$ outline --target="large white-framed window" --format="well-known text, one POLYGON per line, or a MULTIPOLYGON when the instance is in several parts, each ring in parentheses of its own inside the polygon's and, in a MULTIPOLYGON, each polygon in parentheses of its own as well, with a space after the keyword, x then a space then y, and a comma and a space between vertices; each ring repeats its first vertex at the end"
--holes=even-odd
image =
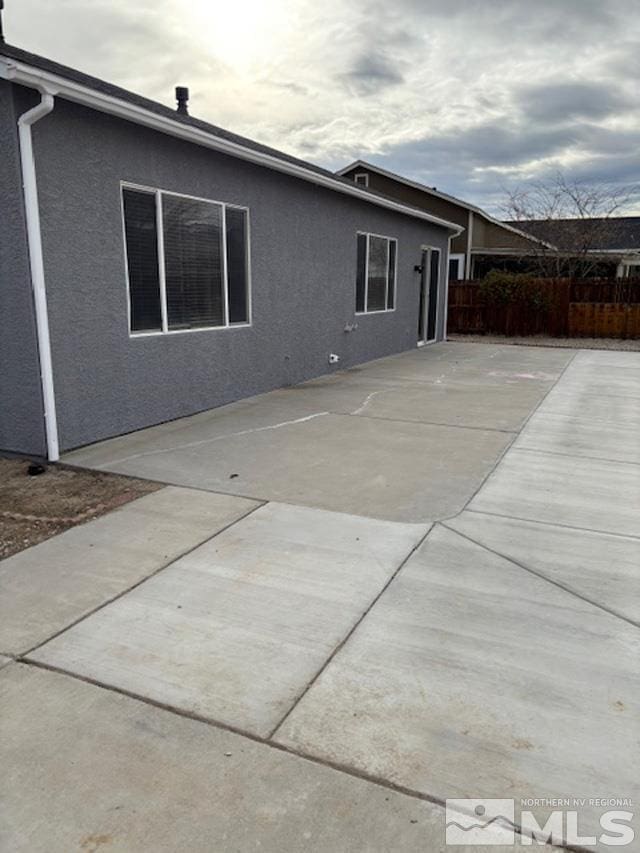
POLYGON ((179 333, 189 331, 245 326, 250 324, 249 208, 122 182, 121 193, 128 293, 129 327, 131 336, 179 333))
POLYGON ((397 267, 397 239, 381 235, 363 232, 357 232, 357 239, 356 310, 356 314, 375 313, 395 310, 397 267))

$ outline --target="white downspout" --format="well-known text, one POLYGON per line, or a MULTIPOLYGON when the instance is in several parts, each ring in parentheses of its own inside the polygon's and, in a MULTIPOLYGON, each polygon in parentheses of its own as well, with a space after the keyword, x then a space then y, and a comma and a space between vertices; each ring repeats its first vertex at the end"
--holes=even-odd
POLYGON ((443 333, 443 341, 447 341, 448 325, 448 313, 449 291, 450 280, 449 273, 449 269, 451 249, 451 245, 453 237, 449 236, 447 243, 447 247, 444 267, 445 275, 445 293, 444 310, 443 333))
POLYGON ((36 322, 45 423, 48 460, 56 462, 59 458, 59 448, 51 352, 40 222, 36 173, 31 128, 37 121, 52 111, 54 107, 54 96, 49 92, 42 89, 40 103, 20 116, 18 123, 25 213, 36 322))

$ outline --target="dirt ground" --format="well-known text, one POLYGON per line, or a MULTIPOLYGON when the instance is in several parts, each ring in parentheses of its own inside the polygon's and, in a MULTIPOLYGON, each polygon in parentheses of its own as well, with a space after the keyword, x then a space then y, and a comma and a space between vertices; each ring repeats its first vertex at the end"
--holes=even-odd
POLYGON ((577 349, 590 349, 628 351, 640 351, 640 339, 594 338, 588 338, 578 337, 570 338, 543 336, 508 336, 488 334, 484 335, 476 334, 463 334, 453 333, 447 335, 447 339, 453 341, 463 341, 473 343, 509 344, 516 345, 553 347, 577 349))
POLYGON ((0 560, 53 536, 72 526, 88 521, 136 498, 161 488, 160 484, 112 474, 75 469, 57 465, 48 466, 45 472, 36 476, 29 476, 28 469, 31 463, 25 460, 0 458, 0 560))

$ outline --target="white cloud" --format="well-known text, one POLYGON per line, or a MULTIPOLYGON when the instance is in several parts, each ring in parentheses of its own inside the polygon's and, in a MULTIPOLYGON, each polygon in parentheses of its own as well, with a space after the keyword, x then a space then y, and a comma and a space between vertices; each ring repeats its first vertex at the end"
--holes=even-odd
POLYGON ((80 0, 6 0, 5 31, 10 42, 172 105, 174 84, 190 86, 192 114, 334 169, 359 156, 490 207, 497 204, 503 186, 562 166, 586 179, 640 183, 640 96, 637 39, 640 29, 636 0, 469 0, 452 5, 436 0, 290 0, 80 0))

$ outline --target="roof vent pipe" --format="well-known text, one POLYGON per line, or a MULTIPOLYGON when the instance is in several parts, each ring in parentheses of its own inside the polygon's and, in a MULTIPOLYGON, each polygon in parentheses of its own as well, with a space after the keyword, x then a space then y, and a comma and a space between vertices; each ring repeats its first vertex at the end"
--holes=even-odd
POLYGON ((177 102, 177 113, 183 115, 188 115, 187 105, 189 98, 189 88, 181 86, 176 86, 175 90, 175 94, 177 102))

